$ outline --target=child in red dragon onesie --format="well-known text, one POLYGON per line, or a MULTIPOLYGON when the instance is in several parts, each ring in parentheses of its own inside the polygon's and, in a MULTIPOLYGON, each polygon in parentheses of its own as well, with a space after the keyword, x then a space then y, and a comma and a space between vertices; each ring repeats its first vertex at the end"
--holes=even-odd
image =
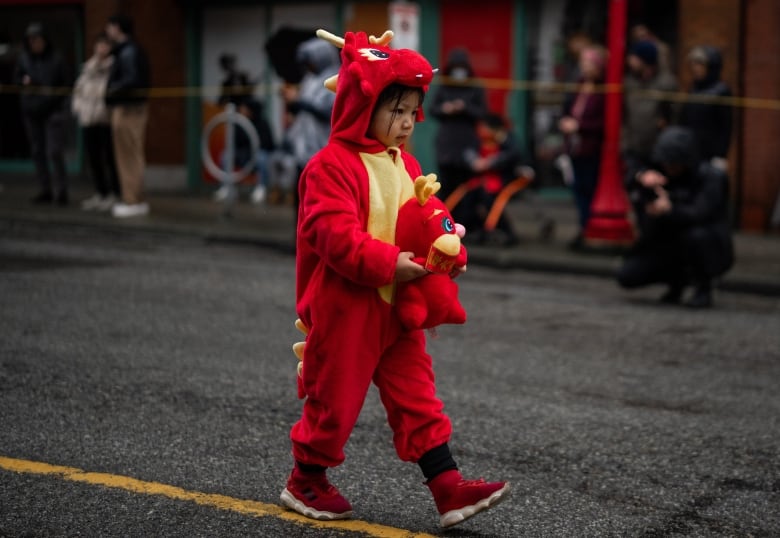
POLYGON ((410 281, 428 274, 424 267, 412 261, 412 252, 402 252, 394 245, 396 221, 400 205, 414 196, 413 180, 422 174, 420 164, 402 148, 422 116, 422 100, 435 71, 421 55, 409 49, 390 49, 391 31, 378 38, 348 31, 343 39, 321 30, 318 35, 343 49, 340 73, 325 84, 336 93, 329 144, 309 161, 299 180, 300 205, 297 231, 296 288, 298 326, 306 335, 299 378, 299 393, 305 400, 301 419, 290 430, 295 464, 280 498, 283 505, 308 517, 325 520, 350 518, 353 507, 326 478, 326 469, 344 462, 344 447, 357 420, 372 380, 377 385, 393 434, 394 445, 401 460, 418 463, 432 493, 443 527, 450 527, 501 501, 509 492, 509 483, 462 479, 448 447, 452 425, 436 395, 431 355, 427 354, 424 331, 403 329, 392 302, 396 283, 410 281))

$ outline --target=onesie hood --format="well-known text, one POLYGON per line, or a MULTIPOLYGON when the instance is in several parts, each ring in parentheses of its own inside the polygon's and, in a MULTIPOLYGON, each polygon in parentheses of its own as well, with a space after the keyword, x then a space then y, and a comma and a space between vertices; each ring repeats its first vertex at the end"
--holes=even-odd
MULTIPOLYGON (((394 34, 388 30, 379 39, 362 32, 348 32, 341 38, 323 30, 318 30, 317 35, 341 48, 342 63, 336 79, 331 78, 324 84, 336 93, 331 122, 331 140, 361 152, 376 153, 385 150, 383 144, 367 136, 372 111, 381 92, 390 84, 397 83, 427 91, 435 70, 421 54, 409 49, 393 49, 388 46, 394 34)), ((418 111, 418 122, 423 120, 422 105, 418 111)))

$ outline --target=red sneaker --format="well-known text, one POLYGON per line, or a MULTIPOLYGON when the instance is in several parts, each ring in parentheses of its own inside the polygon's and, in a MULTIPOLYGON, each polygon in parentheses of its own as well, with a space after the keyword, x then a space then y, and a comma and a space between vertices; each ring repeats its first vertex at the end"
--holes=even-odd
POLYGON ((510 489, 509 482, 497 482, 487 483, 483 479, 475 480, 464 480, 458 470, 450 470, 442 473, 427 483, 433 495, 440 516, 440 527, 447 528, 462 522, 480 512, 496 505, 508 496, 510 489))
POLYGON ((283 505, 309 518, 320 520, 333 520, 350 518, 352 514, 352 508, 350 504, 328 480, 324 471, 320 473, 302 473, 295 467, 288 479, 286 487, 281 493, 280 498, 283 505))

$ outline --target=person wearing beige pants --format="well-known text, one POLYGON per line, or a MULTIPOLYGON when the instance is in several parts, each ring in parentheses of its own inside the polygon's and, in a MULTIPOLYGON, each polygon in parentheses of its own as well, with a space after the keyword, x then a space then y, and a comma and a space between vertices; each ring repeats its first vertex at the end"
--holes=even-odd
POLYGON ((112 216, 121 218, 143 216, 149 213, 149 205, 144 201, 143 190, 143 180, 145 165, 145 137, 148 112, 149 65, 147 55, 133 37, 133 24, 131 19, 124 15, 118 14, 109 18, 106 27, 106 33, 114 44, 113 53, 114 59, 108 79, 105 100, 106 104, 111 110, 111 122, 115 157, 122 193, 122 201, 112 207, 112 216))
POLYGON ((144 103, 113 107, 111 121, 115 155, 118 173, 121 185, 122 200, 125 204, 132 205, 144 203, 143 188, 143 178, 146 161, 144 150, 146 126, 148 117, 148 105, 144 103))

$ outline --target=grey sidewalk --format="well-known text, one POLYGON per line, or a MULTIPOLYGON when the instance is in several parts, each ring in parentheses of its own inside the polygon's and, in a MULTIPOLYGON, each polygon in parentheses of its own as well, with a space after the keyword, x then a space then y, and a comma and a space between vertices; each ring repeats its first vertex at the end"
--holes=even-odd
MULTIPOLYGON (((0 229, 7 229, 17 223, 86 226, 109 230, 127 230, 182 234, 210 241, 241 242, 293 252, 294 237, 292 208, 284 206, 253 205, 243 196, 235 206, 231 217, 224 216, 223 205, 204 193, 155 191, 147 193, 152 212, 144 218, 116 219, 104 213, 85 212, 79 209, 79 201, 92 194, 85 186, 75 183, 69 207, 37 206, 28 202, 35 193, 34 179, 27 177, 0 178, 0 229)), ((565 246, 576 230, 574 206, 570 199, 528 195, 509 203, 507 210, 522 240, 519 245, 508 247, 469 245, 470 263, 502 268, 591 275, 611 278, 620 263, 620 254, 602 251, 572 252, 565 246), (544 220, 553 220, 556 232, 550 240, 543 240, 539 233, 544 220)), ((737 260, 734 267, 720 282, 722 290, 780 296, 780 234, 739 233, 735 234, 737 260)))

